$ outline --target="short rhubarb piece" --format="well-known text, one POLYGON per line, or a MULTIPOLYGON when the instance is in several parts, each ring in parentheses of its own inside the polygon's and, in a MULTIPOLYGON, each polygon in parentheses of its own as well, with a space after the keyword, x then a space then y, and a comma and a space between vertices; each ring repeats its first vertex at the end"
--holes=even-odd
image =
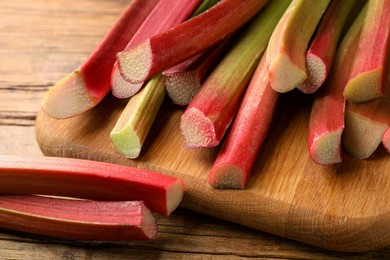
POLYGON ((148 39, 131 49, 118 53, 118 57, 121 73, 125 80, 135 83, 140 83, 150 78, 157 73, 170 68, 180 63, 193 56, 205 51, 219 42, 224 38, 237 30, 253 17, 267 2, 267 0, 248 0, 244 1, 228 0, 222 0, 207 11, 186 21, 175 27, 169 30, 148 39))
POLYGON ((128 158, 137 158, 139 155, 151 127, 165 97, 165 88, 162 76, 157 76, 148 81, 147 85, 138 93, 130 99, 127 105, 121 114, 116 124, 110 134, 111 139, 117 151, 121 154, 128 158))
POLYGON ((324 83, 330 71, 333 61, 337 46, 344 30, 347 20, 357 0, 346 0, 344 1, 332 1, 326 11, 319 25, 318 29, 306 54, 306 70, 307 78, 303 83, 296 88, 307 94, 311 94, 317 91, 324 83))
POLYGON ((362 34, 360 38, 358 52, 355 59, 349 82, 345 88, 344 95, 349 102, 362 102, 371 100, 375 98, 381 97, 385 94, 387 81, 390 75, 390 1, 376 0, 370 0, 368 3, 368 8, 365 22, 362 34))
POLYGON ((382 138, 382 143, 387 152, 390 153, 390 126, 385 132, 382 138))
POLYGON ((111 88, 110 80, 112 67, 116 60, 116 54, 123 49, 133 36, 159 0, 133 0, 114 26, 101 43, 81 67, 72 72, 48 91, 43 99, 41 103, 42 108, 52 117, 57 118, 66 118, 75 116, 93 108, 108 94, 111 88))
POLYGON ((19 194, 28 195, 32 194, 62 196, 84 199, 112 201, 121 201, 142 200, 151 211, 165 215, 169 215, 173 210, 177 208, 181 201, 184 193, 184 185, 182 181, 173 177, 155 172, 137 168, 101 162, 77 159, 52 157, 30 157, 2 156, 0 159, 0 193, 7 194, 19 194))
POLYGON ((336 53, 334 63, 329 76, 323 87, 317 93, 313 103, 310 117, 308 135, 309 153, 311 158, 315 163, 323 165, 330 165, 342 162, 342 135, 345 126, 344 121, 345 103, 345 99, 343 95, 344 88, 348 81, 350 72, 358 46, 358 40, 362 30, 366 9, 363 8, 339 46, 336 53))
POLYGON ((230 45, 231 40, 227 40, 203 53, 196 56, 168 70, 163 72, 166 90, 168 96, 175 104, 185 106, 189 104, 207 77, 221 59, 223 54, 225 54, 226 50, 230 45))
POLYGON ((304 82, 307 78, 306 71, 306 54, 309 42, 318 24, 330 1, 326 0, 317 1, 314 5, 312 0, 293 0, 272 34, 266 54, 269 71, 269 77, 272 88, 281 93, 290 91, 304 82))
MULTIPOLYGON (((137 32, 122 51, 128 50, 145 40, 168 29, 177 25, 186 20, 196 9, 203 0, 189 0, 185 1, 169 0, 160 0, 160 1, 138 30, 137 32)), ((112 69, 111 82, 112 86, 111 86, 113 95, 119 98, 127 98, 135 94, 144 86, 144 82, 133 84, 125 80, 120 73, 119 66, 117 62, 116 62, 112 69)))
POLYGON ((146 207, 142 201, 119 201, 109 202, 80 200, 34 196, 22 196, 2 195, 0 198, 0 227, 15 230, 59 238, 83 240, 106 241, 145 240, 155 239, 157 235, 157 225, 154 217, 150 210, 146 207))
POLYGON ((290 0, 273 1, 268 4, 245 29, 239 39, 209 76, 202 86, 200 90, 189 105, 181 118, 180 126, 181 132, 187 148, 197 148, 217 146, 220 142, 238 110, 242 96, 249 83, 262 55, 267 47, 268 41, 277 23, 289 4, 290 0))
POLYGON ((371 101, 357 104, 355 103, 347 103, 345 114, 345 128, 343 136, 343 145, 348 154, 349 154, 355 158, 363 159, 369 158, 379 145, 383 139, 384 135, 390 124, 390 103, 384 99, 376 99, 371 101))
POLYGON ((256 158, 271 124, 278 97, 278 93, 271 88, 268 78, 268 69, 265 60, 265 54, 263 57, 250 83, 235 119, 225 141, 213 166, 209 174, 208 179, 209 184, 215 188, 230 189, 244 189, 253 167, 256 158))

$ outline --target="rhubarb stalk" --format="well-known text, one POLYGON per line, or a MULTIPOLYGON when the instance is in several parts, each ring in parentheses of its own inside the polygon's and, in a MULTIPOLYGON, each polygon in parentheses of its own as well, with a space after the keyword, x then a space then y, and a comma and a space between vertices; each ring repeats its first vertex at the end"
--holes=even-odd
POLYGON ((345 24, 357 0, 344 0, 342 1, 332 1, 325 13, 321 21, 318 29, 306 54, 306 69, 307 79, 300 85, 297 88, 303 92, 309 94, 316 92, 324 83, 328 75, 333 62, 335 51, 344 30, 345 24))
POLYGON ((240 100, 252 76, 267 45, 270 37, 277 23, 289 4, 291 0, 285 0, 281 1, 273 1, 268 4, 245 29, 239 40, 213 71, 207 79, 184 113, 181 118, 180 127, 186 146, 190 148, 210 147, 218 145, 239 108, 240 100))
MULTIPOLYGON (((122 51, 126 51, 147 39, 157 34, 165 31, 174 26, 179 24, 187 19, 194 11, 203 0, 189 0, 185 1, 169 0, 160 0, 160 1, 127 45, 122 51)), ((127 98, 137 93, 143 86, 144 82, 134 84, 125 80, 120 73, 118 63, 116 62, 112 69, 112 74, 111 78, 112 90, 113 95, 119 98, 127 98)))
POLYGON ((43 197, 37 196, 16 196, 2 195, 0 198, 0 227, 15 230, 54 237, 69 239, 86 240, 107 241, 130 240, 148 240, 156 238, 157 232, 157 227, 154 216, 142 201, 118 201, 112 202, 92 201, 68 199, 43 197))
POLYGON ((74 71, 49 90, 42 101, 41 106, 51 117, 58 118, 67 118, 77 115, 94 107, 107 95, 111 88, 110 78, 111 70, 116 60, 116 54, 123 49, 155 6, 159 0, 133 0, 114 26, 101 43, 81 67, 74 71))
POLYGON ((384 134, 382 138, 382 143, 387 152, 390 153, 390 127, 388 127, 384 134))
POLYGON ((390 75, 390 1, 386 0, 370 0, 368 3, 368 9, 364 25, 362 34, 359 41, 359 48, 353 66, 349 81, 344 91, 344 95, 349 102, 362 102, 381 97, 385 94, 385 89, 387 81, 390 75))
POLYGON ((122 75, 127 81, 134 83, 139 83, 148 79, 156 73, 161 72, 182 62, 189 58, 206 50, 219 42, 224 38, 238 29, 255 15, 267 2, 267 0, 249 0, 245 1, 227 0, 222 0, 207 11, 195 17, 190 19, 171 29, 148 39, 131 49, 118 53, 119 64, 122 75))
POLYGON ((139 155, 146 138, 163 101, 165 96, 165 91, 164 82, 162 76, 157 76, 148 81, 147 85, 138 93, 130 99, 127 105, 120 116, 110 135, 113 143, 118 152, 128 158, 137 158, 139 155))
POLYGON ((306 61, 305 57, 309 42, 318 24, 330 1, 330 0, 315 1, 315 5, 312 0, 293 0, 272 34, 266 54, 269 71, 269 77, 272 88, 279 92, 287 92, 302 84, 307 77, 305 65, 306 61))
POLYGON ((278 97, 278 93, 271 88, 268 77, 268 69, 265 60, 264 54, 246 92, 236 117, 231 128, 208 177, 208 183, 215 188, 238 189, 244 189, 251 172, 253 165, 267 133, 272 120, 278 97))
POLYGON ((338 48, 335 56, 335 60, 330 73, 329 77, 322 88, 318 92, 313 103, 309 124, 308 139, 310 157, 315 163, 323 165, 328 165, 342 162, 342 148, 341 139, 344 128, 345 99, 343 95, 344 88, 348 81, 349 75, 358 46, 358 40, 362 30, 366 9, 363 9, 358 16, 351 27, 338 48))
POLYGON ((118 201, 142 200, 148 208, 154 212, 166 215, 168 215, 180 204, 184 190, 184 184, 180 180, 173 177, 142 169, 107 163, 86 160, 65 158, 47 157, 26 157, 2 156, 0 159, 0 193, 9 194, 35 194, 61 196, 95 200, 118 201))

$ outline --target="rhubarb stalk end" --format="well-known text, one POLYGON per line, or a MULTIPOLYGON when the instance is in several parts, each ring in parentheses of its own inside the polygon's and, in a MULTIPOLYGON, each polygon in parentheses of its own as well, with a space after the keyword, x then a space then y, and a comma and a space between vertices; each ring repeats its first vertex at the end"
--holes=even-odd
POLYGON ((322 165, 330 165, 343 162, 342 161, 341 142, 342 130, 339 130, 332 133, 328 133, 315 139, 313 143, 309 146, 309 150, 310 156, 315 163, 322 165))
POLYGON ((381 89, 381 71, 382 70, 378 69, 373 70, 361 73, 349 80, 344 90, 344 97, 350 102, 363 102, 371 100, 382 96, 381 89))
POLYGON ((223 163, 213 167, 209 175, 208 181, 210 185, 214 188, 219 189, 244 189, 246 185, 245 175, 246 176, 244 171, 240 168, 234 165, 223 163))

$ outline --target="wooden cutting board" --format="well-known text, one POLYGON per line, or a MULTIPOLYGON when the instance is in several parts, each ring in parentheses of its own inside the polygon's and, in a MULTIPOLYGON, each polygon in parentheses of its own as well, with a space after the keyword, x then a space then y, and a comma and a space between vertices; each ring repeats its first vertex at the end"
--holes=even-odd
POLYGON ((218 153, 218 148, 195 150, 186 149, 179 130, 180 117, 184 110, 166 101, 152 129, 142 154, 138 160, 127 159, 117 154, 109 138, 109 134, 126 102, 109 96, 98 107, 77 117, 64 120, 55 120, 40 110, 36 120, 36 139, 45 155, 60 156, 105 161, 159 171, 182 179, 186 185, 186 193, 181 206, 199 212, 275 234, 328 249, 344 251, 366 251, 390 245, 390 157, 382 147, 368 160, 359 161, 344 155, 344 163, 334 166, 320 166, 313 163, 309 157, 307 147, 307 128, 312 98, 296 92, 282 95, 274 121, 257 161, 246 190, 216 190, 210 187, 207 182, 208 173, 218 153))

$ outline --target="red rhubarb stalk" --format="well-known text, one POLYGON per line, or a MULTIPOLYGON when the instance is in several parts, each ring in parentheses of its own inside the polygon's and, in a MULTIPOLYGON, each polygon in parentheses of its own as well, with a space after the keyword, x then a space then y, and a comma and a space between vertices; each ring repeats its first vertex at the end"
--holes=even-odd
POLYGON ((382 143, 387 152, 390 153, 390 127, 388 127, 384 134, 382 138, 382 143))
POLYGON ((278 93, 271 88, 268 77, 268 68, 265 59, 264 55, 252 79, 244 97, 237 115, 231 128, 208 177, 209 184, 216 188, 244 189, 251 172, 253 165, 267 133, 272 120, 278 97, 278 93))
POLYGON ((116 60, 116 54, 123 49, 135 33, 159 0, 133 0, 117 22, 101 43, 81 67, 77 69, 70 74, 51 88, 45 96, 41 104, 42 108, 51 116, 55 118, 67 118, 77 115, 94 107, 107 95, 111 88, 110 80, 112 67, 116 60))
POLYGON ((184 106, 189 104, 207 77, 221 59, 223 54, 225 54, 226 50, 230 44, 230 40, 227 40, 205 52, 194 57, 164 72, 163 72, 166 90, 169 97, 173 102, 173 103, 184 106))
POLYGON ((146 206, 154 212, 166 215, 168 215, 180 204, 184 190, 184 185, 182 181, 173 177, 142 169, 101 162, 77 159, 48 157, 38 157, 34 158, 26 157, 2 156, 0 159, 0 193, 17 194, 29 194, 52 195, 97 200, 115 201, 122 200, 140 200, 144 201, 146 206))
POLYGON ((157 227, 154 216, 142 201, 118 201, 112 202, 94 201, 54 198, 35 196, 18 196, 2 195, 0 198, 0 227, 15 230, 54 237, 61 238, 83 240, 109 241, 132 240, 148 240, 156 238, 157 232, 157 227))
POLYGON ((384 95, 387 81, 390 75, 390 1, 386 0, 370 0, 368 3, 368 10, 362 34, 359 41, 359 46, 357 55, 355 59, 349 82, 345 88, 344 95, 349 102, 364 102, 384 95))
POLYGON ((332 1, 324 15, 318 29, 306 54, 306 68, 307 78, 302 85, 296 87, 303 92, 309 94, 316 92, 323 84, 328 76, 331 67, 333 62, 335 52, 345 26, 348 17, 356 2, 356 0, 346 0, 342 1, 332 1))
MULTIPOLYGON (((165 31, 174 26, 179 24, 188 18, 202 1, 203 0, 176 1, 178 0, 160 0, 160 1, 138 30, 137 32, 124 49, 124 50, 128 50, 145 40, 157 34, 165 31)), ((133 84, 125 80, 120 73, 118 63, 116 62, 112 70, 111 82, 113 95, 119 98, 127 98, 137 93, 143 86, 144 82, 133 84)))
POLYGON ((310 156, 315 163, 325 165, 338 163, 342 161, 342 146, 341 139, 344 128, 345 99, 343 95, 344 88, 348 81, 349 75, 358 46, 358 40, 362 30, 366 9, 363 9, 360 14, 351 27, 338 48, 335 56, 335 60, 328 79, 325 84, 318 92, 315 98, 310 116, 308 136, 309 152, 310 156))
POLYGON ((167 31, 150 38, 140 44, 129 50, 118 53, 119 64, 122 75, 126 80, 135 83, 139 83, 148 79, 156 73, 161 72, 178 64, 193 56, 202 52, 221 41, 225 37, 237 30, 254 16, 267 2, 267 0, 249 0, 245 1, 227 0, 222 0, 207 11, 167 31))
POLYGON ((238 110, 242 96, 249 83, 251 78, 268 43, 268 41, 277 23, 289 4, 291 0, 284 0, 282 1, 273 1, 268 4, 245 29, 239 39, 229 52, 213 71, 207 79, 184 113, 181 118, 180 127, 185 143, 188 148, 193 148, 210 147, 218 145, 238 110))

